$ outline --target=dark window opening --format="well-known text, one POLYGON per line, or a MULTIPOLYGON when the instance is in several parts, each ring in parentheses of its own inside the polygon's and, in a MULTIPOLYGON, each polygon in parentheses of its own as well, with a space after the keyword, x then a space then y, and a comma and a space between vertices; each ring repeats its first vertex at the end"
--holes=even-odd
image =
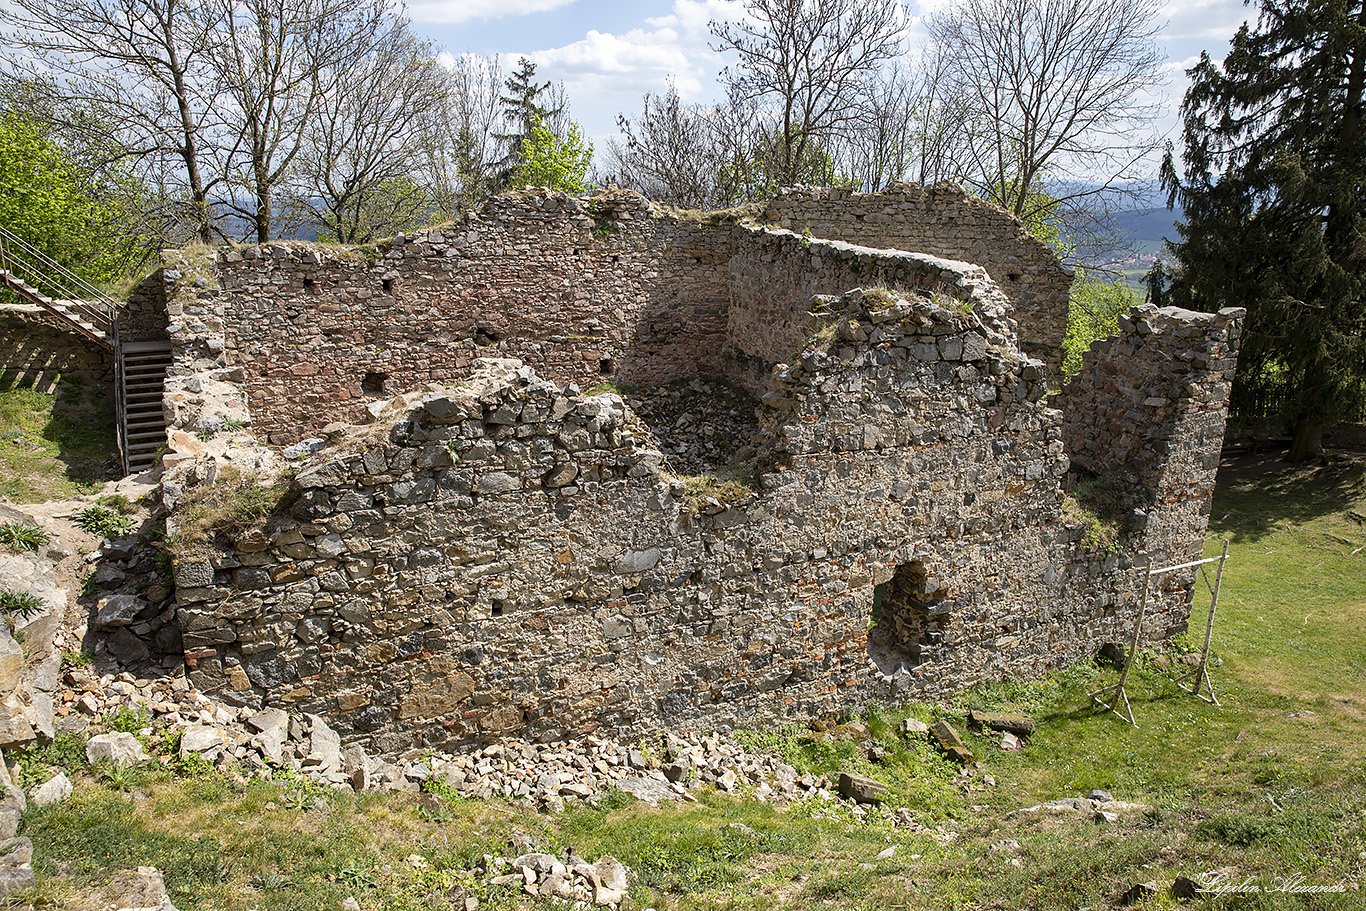
POLYGON ((314 291, 316 283, 314 279, 310 277, 304 277, 303 282, 303 287, 305 291, 314 291))
POLYGON ((387 373, 377 372, 372 371, 365 374, 363 378, 361 386, 363 395, 385 395, 385 385, 389 377, 387 373))
POLYGON ((496 617, 500 617, 504 615, 504 602, 500 600, 493 600, 491 607, 491 616, 496 617))
POLYGON ((868 653, 884 674, 893 675, 904 668, 913 668, 933 658, 937 649, 943 642, 951 604, 946 597, 947 591, 928 573, 923 561, 913 560, 897 567, 892 579, 875 587, 868 641, 868 653))
POLYGON ((606 377, 612 376, 615 372, 615 364, 613 358, 602 358, 599 362, 598 371, 599 375, 606 377))
POLYGON ((477 329, 474 338, 475 344, 480 347, 485 347, 496 344, 500 341, 500 334, 481 327, 477 329))
POLYGON ((387 277, 382 279, 382 289, 387 294, 392 293, 394 288, 394 278, 387 277))

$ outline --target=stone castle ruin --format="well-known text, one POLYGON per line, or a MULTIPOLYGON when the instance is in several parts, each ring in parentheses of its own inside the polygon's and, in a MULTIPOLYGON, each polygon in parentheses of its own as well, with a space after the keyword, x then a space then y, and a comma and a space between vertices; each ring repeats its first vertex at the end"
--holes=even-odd
MULTIPOLYGON (((1208 517, 1242 315, 1136 308, 1057 392, 1070 274, 1011 217, 952 188, 899 186, 879 195, 826 189, 790 191, 754 210, 703 214, 668 210, 622 190, 580 200, 545 191, 501 195, 462 221, 361 251, 288 243, 220 250, 210 263, 181 256, 162 273, 174 359, 164 393, 171 445, 163 487, 173 535, 189 541, 195 506, 217 482, 271 475, 284 452, 297 456, 287 494, 269 519, 210 529, 175 562, 176 614, 193 683, 230 701, 315 713, 381 751, 466 743, 513 734, 552 740, 604 729, 783 722, 837 713, 865 703, 941 695, 981 680, 1038 674, 1126 637, 1135 620, 1145 567, 1198 556, 1208 517), (634 387, 697 389, 700 377, 719 378, 752 402, 753 422, 703 470, 680 470, 675 426, 632 406, 634 387), (1066 492, 1083 475, 1119 503, 1119 541, 1106 541, 1066 492)), ((1186 628, 1191 580, 1172 573, 1147 621, 1150 638, 1186 628)))

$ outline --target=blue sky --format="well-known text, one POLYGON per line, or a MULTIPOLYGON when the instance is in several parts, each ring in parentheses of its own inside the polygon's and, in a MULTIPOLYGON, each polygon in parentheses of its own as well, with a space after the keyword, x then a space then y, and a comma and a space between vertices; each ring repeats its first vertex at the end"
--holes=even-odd
MULTIPOLYGON (((662 92, 672 77, 686 103, 709 101, 721 97, 716 78, 725 60, 709 48, 708 21, 739 15, 740 4, 734 0, 637 0, 627 3, 604 0, 410 0, 407 10, 417 30, 453 54, 499 55, 507 72, 523 54, 538 64, 538 77, 565 83, 572 115, 599 149, 617 133, 616 115, 638 112, 645 92, 662 92)), ((1220 60, 1239 25, 1256 14, 1239 0, 1171 0, 1159 16, 1165 25, 1158 40, 1167 57, 1167 86, 1158 100, 1166 112, 1161 125, 1176 137, 1177 111, 1186 83, 1184 72, 1204 49, 1220 60)), ((909 8, 914 18, 913 40, 920 40, 919 17, 949 4, 950 0, 910 0, 909 8)))

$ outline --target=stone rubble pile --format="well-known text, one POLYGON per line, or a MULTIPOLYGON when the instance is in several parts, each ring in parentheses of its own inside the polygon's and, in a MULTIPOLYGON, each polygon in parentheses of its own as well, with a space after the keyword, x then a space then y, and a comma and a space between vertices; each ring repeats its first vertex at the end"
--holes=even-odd
POLYGON ((533 897, 542 897, 575 903, 576 908, 591 905, 615 907, 627 898, 630 876, 628 868, 610 855, 604 855, 592 864, 574 854, 571 847, 563 861, 553 854, 537 852, 524 854, 512 859, 484 855, 482 872, 491 886, 509 887, 533 897))
POLYGON ((623 395, 638 417, 648 425, 665 457, 668 468, 678 475, 703 474, 744 462, 754 455, 754 437, 757 430, 756 408, 759 402, 742 388, 718 379, 694 379, 687 382, 652 388, 631 389, 623 395))
MULTIPOLYGON (((66 670, 57 725, 58 733, 86 734, 99 729, 99 720, 129 709, 144 714, 149 723, 140 731, 169 763, 171 744, 181 758, 195 756, 224 768, 264 777, 284 769, 336 788, 447 792, 467 798, 516 800, 556 813, 572 800, 595 802, 604 791, 614 788, 655 804, 662 800, 693 800, 690 790, 707 784, 727 793, 745 793, 760 801, 787 802, 811 799, 833 803, 845 801, 854 817, 879 815, 898 827, 918 827, 910 812, 880 806, 887 793, 874 780, 846 774, 834 778, 800 773, 775 755, 751 751, 722 734, 668 733, 645 744, 630 745, 591 735, 574 741, 542 744, 509 738, 460 755, 414 750, 389 758, 369 756, 359 745, 343 745, 337 733, 318 715, 291 715, 279 709, 254 710, 223 705, 194 690, 181 675, 139 679, 130 673, 96 675, 87 667, 66 670)), ((93 763, 132 764, 151 760, 133 733, 105 732, 88 737, 86 756, 93 763)), ((859 736, 859 726, 851 724, 848 736, 859 736)), ((878 747, 869 740, 864 747, 871 755, 878 747)))
POLYGON ((96 567, 87 584, 100 592, 88 629, 75 629, 70 646, 78 651, 88 633, 95 658, 110 656, 122 666, 176 667, 180 662, 181 634, 175 622, 175 600, 171 586, 157 574, 158 549, 136 537, 103 540, 98 548, 85 559, 96 567))

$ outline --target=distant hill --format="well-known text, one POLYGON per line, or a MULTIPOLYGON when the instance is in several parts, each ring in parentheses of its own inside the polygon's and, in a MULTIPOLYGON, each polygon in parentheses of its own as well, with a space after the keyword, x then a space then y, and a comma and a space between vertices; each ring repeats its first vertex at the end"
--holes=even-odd
POLYGON ((1116 217, 1121 233, 1131 242, 1134 252, 1152 255, 1160 251, 1164 237, 1175 240, 1178 236, 1174 224, 1180 216, 1180 212, 1170 211, 1163 206, 1122 213, 1116 217))

